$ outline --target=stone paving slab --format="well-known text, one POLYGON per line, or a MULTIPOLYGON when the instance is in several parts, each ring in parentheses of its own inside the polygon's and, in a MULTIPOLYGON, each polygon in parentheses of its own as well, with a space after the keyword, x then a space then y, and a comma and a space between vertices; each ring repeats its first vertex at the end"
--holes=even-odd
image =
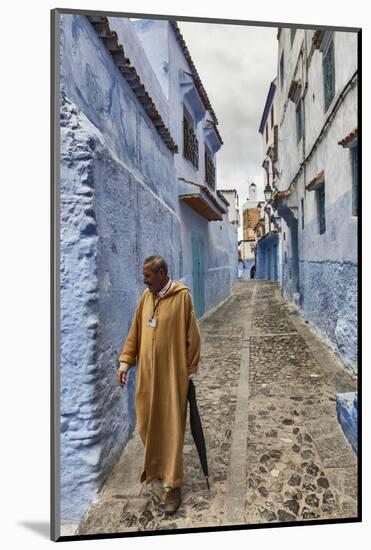
MULTIPOLYGON (((247 461, 248 483, 245 516, 246 523, 265 523, 301 520, 356 517, 357 460, 336 419, 335 397, 340 387, 355 388, 355 379, 339 363, 333 353, 296 314, 285 306, 279 310, 285 321, 277 324, 291 334, 257 336, 252 339, 250 367, 249 426, 247 461)), ((264 315, 269 316, 269 308, 261 308, 259 323, 275 334, 271 320, 264 321, 264 315)), ((273 287, 272 283, 265 282, 258 290, 258 294, 269 296, 264 287, 273 287)), ((277 302, 285 305, 277 290, 272 290, 277 302)))
POLYGON ((139 482, 143 449, 138 433, 134 433, 111 475, 80 524, 78 533, 131 532, 241 524, 250 524, 349 517, 355 517, 357 512, 357 460, 336 419, 335 393, 344 388, 351 392, 356 386, 356 381, 341 365, 332 352, 283 300, 276 284, 263 281, 245 280, 234 287, 232 296, 210 315, 201 320, 202 353, 199 373, 192 375, 205 436, 208 460, 210 489, 208 491, 191 433, 188 416, 184 448, 184 479, 181 505, 175 514, 166 516, 163 507, 165 492, 160 479, 146 485, 139 482))

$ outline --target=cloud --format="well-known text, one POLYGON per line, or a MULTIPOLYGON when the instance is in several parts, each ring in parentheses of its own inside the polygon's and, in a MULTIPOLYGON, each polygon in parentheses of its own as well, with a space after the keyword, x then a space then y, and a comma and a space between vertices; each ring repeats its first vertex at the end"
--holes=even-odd
POLYGON ((258 187, 258 197, 263 198, 263 170, 261 166, 263 158, 263 148, 262 137, 258 130, 270 84, 277 72, 277 28, 225 24, 185 22, 178 23, 191 55, 210 100, 219 122, 219 128, 224 144, 217 157, 218 188, 236 188, 240 197, 240 206, 245 201, 248 193, 248 182, 255 181, 258 187))

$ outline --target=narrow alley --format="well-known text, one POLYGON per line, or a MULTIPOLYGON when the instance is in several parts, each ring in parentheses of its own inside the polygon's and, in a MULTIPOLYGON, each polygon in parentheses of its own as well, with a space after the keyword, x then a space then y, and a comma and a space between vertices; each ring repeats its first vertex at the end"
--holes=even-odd
POLYGON ((198 372, 193 378, 207 446, 210 487, 208 491, 190 429, 188 416, 184 452, 184 484, 182 488, 182 504, 174 515, 166 516, 163 510, 163 490, 160 482, 153 482, 147 487, 139 482, 142 446, 136 430, 119 461, 74 533, 80 535, 91 534, 175 529, 337 518, 349 518, 357 516, 357 460, 337 421, 335 399, 336 393, 355 391, 356 379, 343 368, 333 353, 295 311, 285 304, 277 283, 255 280, 243 280, 234 286, 232 295, 213 313, 200 322, 202 337, 202 358, 198 372))

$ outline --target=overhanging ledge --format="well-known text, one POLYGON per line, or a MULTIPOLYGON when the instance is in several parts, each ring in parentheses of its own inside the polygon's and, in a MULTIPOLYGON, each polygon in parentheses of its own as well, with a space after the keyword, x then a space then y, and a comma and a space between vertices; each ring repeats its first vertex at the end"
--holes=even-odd
POLYGON ((179 199, 183 201, 200 215, 210 221, 222 221, 226 210, 219 201, 208 189, 207 186, 191 182, 180 177, 179 180, 191 185, 195 187, 189 192, 179 194, 179 199))

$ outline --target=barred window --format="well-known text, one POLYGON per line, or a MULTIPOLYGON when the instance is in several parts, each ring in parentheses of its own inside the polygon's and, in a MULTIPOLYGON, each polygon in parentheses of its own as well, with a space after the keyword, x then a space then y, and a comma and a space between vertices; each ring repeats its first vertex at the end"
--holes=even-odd
POLYGON ((184 109, 183 125, 184 147, 184 157, 192 162, 193 165, 198 169, 199 165, 199 161, 198 142, 196 135, 191 122, 189 119, 189 114, 187 117, 187 113, 184 109))
POLYGON ((299 99, 299 100, 296 107, 296 123, 297 139, 297 143, 299 143, 302 137, 302 110, 301 99, 299 99))
POLYGON ((276 162, 278 159, 278 125, 275 125, 274 128, 274 147, 273 162, 276 162))
POLYGON ((280 85, 281 89, 283 88, 284 76, 284 52, 282 52, 280 62, 280 85))
POLYGON ((317 189, 316 191, 317 195, 318 215, 319 221, 319 233, 321 234, 325 233, 326 229, 325 208, 325 186, 323 182, 317 189))
POLYGON ((304 213, 304 200, 305 199, 301 198, 301 226, 303 231, 304 229, 305 222, 304 213))
POLYGON ((211 151, 209 149, 205 143, 205 180, 208 185, 213 189, 215 189, 215 168, 211 151))
POLYGON ((334 52, 334 45, 333 40, 323 57, 323 67, 324 89, 324 96, 325 110, 326 112, 335 94, 335 75, 334 52))

